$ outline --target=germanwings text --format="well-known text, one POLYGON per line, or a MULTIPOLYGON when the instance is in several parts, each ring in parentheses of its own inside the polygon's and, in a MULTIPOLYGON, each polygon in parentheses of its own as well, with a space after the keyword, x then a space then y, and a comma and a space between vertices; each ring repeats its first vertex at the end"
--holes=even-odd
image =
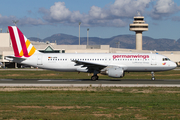
POLYGON ((149 55, 141 55, 137 54, 139 55, 113 55, 113 59, 120 58, 141 58, 145 59, 149 58, 149 55))

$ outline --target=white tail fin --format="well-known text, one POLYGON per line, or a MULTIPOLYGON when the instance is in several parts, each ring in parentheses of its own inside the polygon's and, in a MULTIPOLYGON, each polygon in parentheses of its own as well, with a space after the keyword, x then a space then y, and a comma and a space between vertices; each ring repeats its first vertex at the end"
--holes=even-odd
POLYGON ((8 26, 9 31, 13 47, 14 51, 15 58, 16 57, 20 57, 25 56, 23 57, 28 57, 32 56, 35 52, 38 52, 35 48, 30 42, 23 34, 16 26, 8 26))

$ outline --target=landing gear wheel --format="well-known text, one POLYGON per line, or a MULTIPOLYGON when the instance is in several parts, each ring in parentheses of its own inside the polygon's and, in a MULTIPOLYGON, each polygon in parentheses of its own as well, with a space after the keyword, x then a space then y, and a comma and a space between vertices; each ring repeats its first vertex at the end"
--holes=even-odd
POLYGON ((93 75, 91 78, 92 81, 94 81, 98 80, 99 77, 97 75, 93 75))
POLYGON ((151 73, 152 77, 151 80, 154 81, 155 79, 153 70, 151 73))
POLYGON ((151 80, 154 81, 155 79, 155 77, 152 77, 151 80))

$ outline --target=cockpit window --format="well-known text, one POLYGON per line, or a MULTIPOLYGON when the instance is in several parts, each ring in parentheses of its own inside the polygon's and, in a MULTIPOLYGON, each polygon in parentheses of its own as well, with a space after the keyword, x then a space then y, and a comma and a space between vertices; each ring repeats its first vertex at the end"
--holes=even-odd
POLYGON ((170 61, 170 59, 168 58, 163 58, 163 61, 170 61))

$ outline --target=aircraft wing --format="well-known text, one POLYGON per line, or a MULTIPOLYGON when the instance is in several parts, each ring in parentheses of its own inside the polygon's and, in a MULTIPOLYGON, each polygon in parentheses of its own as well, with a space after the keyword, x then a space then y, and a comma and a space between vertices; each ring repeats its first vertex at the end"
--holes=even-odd
POLYGON ((106 65, 95 63, 88 62, 76 60, 71 60, 76 63, 75 66, 83 65, 81 66, 83 67, 87 67, 88 71, 90 72, 95 70, 99 71, 105 68, 106 67, 108 66, 106 65))

